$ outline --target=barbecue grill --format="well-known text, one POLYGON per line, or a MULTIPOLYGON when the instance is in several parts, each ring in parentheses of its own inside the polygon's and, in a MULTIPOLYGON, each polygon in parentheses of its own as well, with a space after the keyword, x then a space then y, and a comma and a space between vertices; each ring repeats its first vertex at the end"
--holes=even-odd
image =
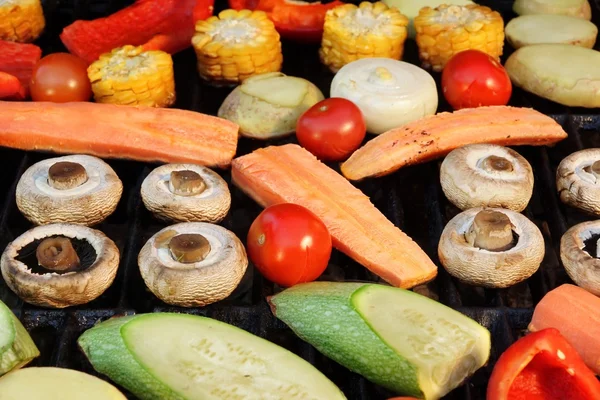
MULTIPOLYGON (((490 362, 462 386, 445 398, 484 400, 488 378, 499 355, 525 332, 535 305, 549 290, 570 281, 560 262, 559 253, 560 237, 570 226, 591 218, 560 203, 555 186, 555 172, 560 161, 571 152, 591 147, 600 147, 600 115, 593 110, 567 108, 514 88, 510 105, 532 107, 553 117, 569 134, 569 138, 552 148, 517 147, 517 151, 529 160, 535 173, 535 187, 532 199, 524 214, 538 225, 545 238, 546 254, 540 270, 526 281, 511 288, 500 290, 484 289, 461 284, 445 272, 437 259, 437 246, 443 227, 459 211, 444 198, 439 182, 439 161, 405 168, 389 176, 356 184, 391 221, 415 240, 440 267, 438 276, 434 281, 415 290, 458 310, 473 318, 490 330, 493 338, 490 362)), ((76 338, 96 323, 116 315, 165 311, 183 312, 211 317, 237 326, 286 348, 309 361, 333 381, 352 400, 382 400, 394 395, 328 359, 297 337, 271 314, 264 297, 282 290, 263 278, 251 265, 237 290, 225 300, 200 309, 173 308, 163 303, 147 290, 138 270, 137 256, 144 243, 165 225, 157 220, 144 208, 140 195, 140 184, 155 165, 119 160, 108 160, 124 183, 123 196, 115 213, 97 227, 115 241, 121 253, 121 263, 115 283, 100 297, 87 305, 60 310, 43 309, 23 303, 0 279, 0 297, 23 322, 41 351, 41 356, 33 361, 32 366, 55 366, 75 369, 97 375, 77 347, 76 338)), ((2 169, 0 176, 1 209, 0 220, 0 250, 31 226, 19 212, 15 203, 15 187, 22 173, 34 163, 54 155, 1 149, 2 169)), ((47 22, 45 33, 37 42, 46 54, 65 50, 58 36, 63 27, 77 19, 92 19, 110 14, 132 2, 112 0, 44 0, 43 4, 47 22)), ((194 52, 190 49, 174 56, 177 96, 175 107, 216 115, 219 106, 231 89, 211 87, 199 80, 194 52)), ((318 61, 317 46, 297 45, 283 41, 284 73, 309 79, 328 95, 332 74, 318 61)), ((253 220, 262 208, 236 188, 230 186, 232 191, 231 211, 221 225, 232 231, 243 241, 253 220)), ((382 282, 379 278, 341 253, 334 251, 328 268, 320 280, 382 282)), ((506 21, 514 17, 510 0, 481 0, 480 4, 487 5, 500 12, 506 21)), ((237 156, 265 146, 264 142, 240 139, 237 156)), ((414 41, 408 40, 404 59, 417 63, 417 50, 414 41)), ((594 23, 600 25, 600 3, 593 0, 594 23)), ((227 7, 225 0, 216 0, 215 13, 227 7)), ((440 111, 450 111, 440 92, 440 111)), ((284 144, 296 139, 271 140, 268 144, 284 144)), ((231 184, 229 170, 218 172, 231 184)), ((506 43, 504 58, 513 50, 506 43)), ((595 251, 593 239, 588 250, 595 251)))

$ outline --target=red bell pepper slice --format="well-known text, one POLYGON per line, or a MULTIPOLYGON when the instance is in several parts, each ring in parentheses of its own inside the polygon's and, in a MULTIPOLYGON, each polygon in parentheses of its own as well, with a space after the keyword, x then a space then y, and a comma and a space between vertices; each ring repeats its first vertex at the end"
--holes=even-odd
POLYGON ((78 20, 65 28, 60 36, 63 43, 71 53, 85 60, 90 63, 98 59, 100 55, 125 45, 143 45, 146 50, 160 50, 173 54, 185 49, 191 45, 191 39, 194 33, 196 21, 205 19, 212 15, 214 0, 137 0, 135 3, 107 17, 89 21, 78 20))
POLYGON ((559 332, 556 328, 550 328, 529 334, 511 345, 500 357, 494 368, 488 384, 487 393, 487 400, 600 400, 600 383, 593 372, 587 367, 576 351, 559 332))
POLYGON ((0 72, 0 100, 15 100, 17 101, 24 100, 27 94, 26 88, 22 84, 16 76, 4 72, 0 72))
MULTIPOLYGON (((26 90, 29 86, 33 70, 35 66, 41 58, 42 52, 38 46, 31 44, 18 43, 0 40, 0 71, 15 77, 19 80, 21 84, 26 90)), ((8 78, 4 77, 5 81, 8 78)))
POLYGON ((304 43, 319 43, 322 37, 325 15, 328 10, 345 3, 337 0, 326 4, 318 3, 308 3, 303 1, 293 0, 229 0, 230 7, 237 10, 243 9, 258 10, 265 11, 274 24, 277 30, 283 38, 289 39, 304 43))

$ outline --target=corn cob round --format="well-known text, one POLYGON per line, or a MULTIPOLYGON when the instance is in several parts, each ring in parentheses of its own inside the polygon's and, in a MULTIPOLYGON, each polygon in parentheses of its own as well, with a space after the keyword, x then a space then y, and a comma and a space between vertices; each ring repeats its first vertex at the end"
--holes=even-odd
POLYGON ((253 75, 280 71, 283 60, 281 49, 280 36, 276 30, 273 22, 269 20, 266 13, 262 11, 237 10, 227 9, 217 15, 196 23, 196 32, 192 39, 192 44, 196 52, 198 64, 198 72, 202 78, 215 84, 237 84, 253 75))
POLYGON ((372 3, 364 1, 358 6, 351 4, 347 4, 336 7, 327 11, 325 18, 323 36, 319 53, 321 61, 334 73, 350 62, 363 58, 376 57, 392 58, 398 60, 402 58, 409 20, 394 7, 389 7, 381 2, 372 3))
POLYGON ((40 0, 0 0, 0 40, 19 42, 32 42, 39 37, 45 26, 45 20, 40 0))
POLYGON ((128 45, 104 54, 88 67, 88 74, 96 102, 124 105, 140 105, 154 107, 167 107, 173 104, 175 100, 175 86, 172 56, 162 51, 144 51, 142 46, 134 46, 128 45))
POLYGON ((414 21, 416 32, 416 40, 419 50, 419 55, 423 68, 433 70, 437 72, 441 71, 452 56, 462 51, 470 49, 479 50, 499 59, 502 54, 504 41, 504 23, 500 14, 488 7, 472 4, 463 6, 453 5, 441 5, 435 8, 427 7, 422 8, 414 21))

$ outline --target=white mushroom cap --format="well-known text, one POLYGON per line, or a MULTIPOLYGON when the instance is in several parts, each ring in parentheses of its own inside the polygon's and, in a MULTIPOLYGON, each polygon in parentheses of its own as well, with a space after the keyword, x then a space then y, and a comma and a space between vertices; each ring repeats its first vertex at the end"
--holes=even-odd
POLYGON ((50 224, 36 227, 22 234, 7 246, 0 260, 2 275, 10 289, 26 302, 38 306, 60 308, 88 303, 101 295, 112 283, 116 276, 120 260, 119 251, 115 243, 101 232, 84 226, 72 224, 50 224), (26 264, 16 259, 21 249, 35 241, 44 239, 53 236, 62 236, 73 239, 85 240, 92 246, 96 254, 96 259, 90 266, 82 270, 60 274, 50 271, 43 274, 34 273, 26 264))
POLYGON ((223 220, 229 211, 231 203, 231 195, 226 181, 217 173, 205 167, 193 164, 167 164, 154 169, 144 180, 141 187, 141 195, 146 208, 154 214, 157 218, 171 222, 204 222, 217 223, 223 220), (173 193, 170 178, 172 171, 187 171, 196 172, 204 182, 205 188, 202 192, 191 196, 184 196, 173 193))
POLYGON ((595 174, 590 168, 596 161, 600 161, 600 149, 587 149, 573 153, 562 160, 557 170, 556 181, 557 189, 559 193, 561 201, 568 205, 582 210, 593 215, 600 215, 600 174, 595 174))
POLYGON ((525 158, 512 149, 501 146, 488 144, 474 144, 458 148, 449 153, 442 163, 440 173, 441 186, 448 200, 461 210, 477 207, 500 207, 519 212, 525 209, 533 194, 534 178, 532 168, 525 158))
POLYGON ((561 238, 560 253, 561 260, 569 277, 579 286, 585 289, 595 295, 600 297, 600 260, 598 257, 598 246, 596 249, 597 254, 592 255, 585 250, 585 242, 594 237, 600 235, 600 220, 595 220, 578 224, 570 228, 561 238))
POLYGON ((103 221, 114 212, 120 200, 123 189, 122 183, 115 172, 107 163, 96 157, 85 155, 73 155, 42 160, 28 168, 19 180, 16 190, 16 202, 19 209, 26 218, 34 224, 41 225, 52 223, 70 223, 90 226, 95 225, 103 221), (49 184, 49 169, 55 164, 60 162, 69 162, 79 164, 85 168, 87 179, 84 183, 71 189, 56 189, 49 184))
POLYGON ((160 231, 150 238, 139 253, 138 262, 141 274, 147 286, 153 294, 168 304, 184 307, 204 306, 221 300, 229 296, 239 284, 246 271, 248 263, 247 257, 243 244, 232 232, 220 226, 201 222, 179 223, 168 227, 160 231), (174 260, 168 245, 171 238, 182 234, 198 234, 204 237, 210 245, 210 250, 204 259, 198 262, 184 263, 174 260))
POLYGON ((521 214, 510 210, 498 208, 474 208, 462 212, 449 221, 442 233, 438 248, 438 253, 441 263, 451 275, 466 283, 491 288, 503 288, 511 286, 528 278, 537 271, 543 259, 545 252, 543 236, 537 226, 521 214), (473 225, 476 215, 482 210, 495 211, 503 214, 509 219, 512 226, 512 231, 518 235, 518 239, 514 246, 504 251, 491 251, 472 246, 467 239, 467 234, 473 225))

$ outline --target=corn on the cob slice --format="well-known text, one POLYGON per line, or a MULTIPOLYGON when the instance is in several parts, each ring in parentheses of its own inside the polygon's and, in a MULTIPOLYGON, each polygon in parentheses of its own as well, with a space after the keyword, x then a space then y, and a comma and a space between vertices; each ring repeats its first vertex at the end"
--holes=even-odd
POLYGON ((196 33, 192 39, 192 44, 196 52, 198 64, 198 72, 202 78, 216 84, 236 84, 253 75, 280 71, 283 59, 281 51, 280 36, 274 26, 273 22, 269 20, 266 13, 262 11, 237 10, 227 9, 217 15, 196 23, 196 33))
POLYGON ((19 42, 32 42, 39 37, 45 26, 45 20, 40 0, 0 0, 0 40, 19 42))
POLYGON ((362 1, 359 6, 352 4, 347 4, 333 8, 326 13, 321 47, 319 51, 321 62, 327 66, 334 73, 347 64, 358 59, 372 57, 380 57, 396 59, 401 59, 407 34, 408 18, 402 14, 395 8, 390 8, 382 2, 371 3, 362 1))
POLYGON ((107 103, 123 105, 140 105, 154 107, 167 107, 173 104, 175 100, 175 88, 172 56, 162 51, 144 51, 141 45, 137 47, 128 45, 104 54, 88 67, 88 76, 91 83, 95 101, 99 103, 107 103))
POLYGON ((502 54, 504 39, 504 24, 501 15, 487 7, 473 4, 464 6, 452 5, 441 5, 435 8, 427 7, 422 8, 414 21, 416 32, 416 40, 419 50, 419 55, 423 68, 432 69, 437 72, 441 71, 449 59, 456 53, 470 49, 479 50, 499 59, 502 54))

